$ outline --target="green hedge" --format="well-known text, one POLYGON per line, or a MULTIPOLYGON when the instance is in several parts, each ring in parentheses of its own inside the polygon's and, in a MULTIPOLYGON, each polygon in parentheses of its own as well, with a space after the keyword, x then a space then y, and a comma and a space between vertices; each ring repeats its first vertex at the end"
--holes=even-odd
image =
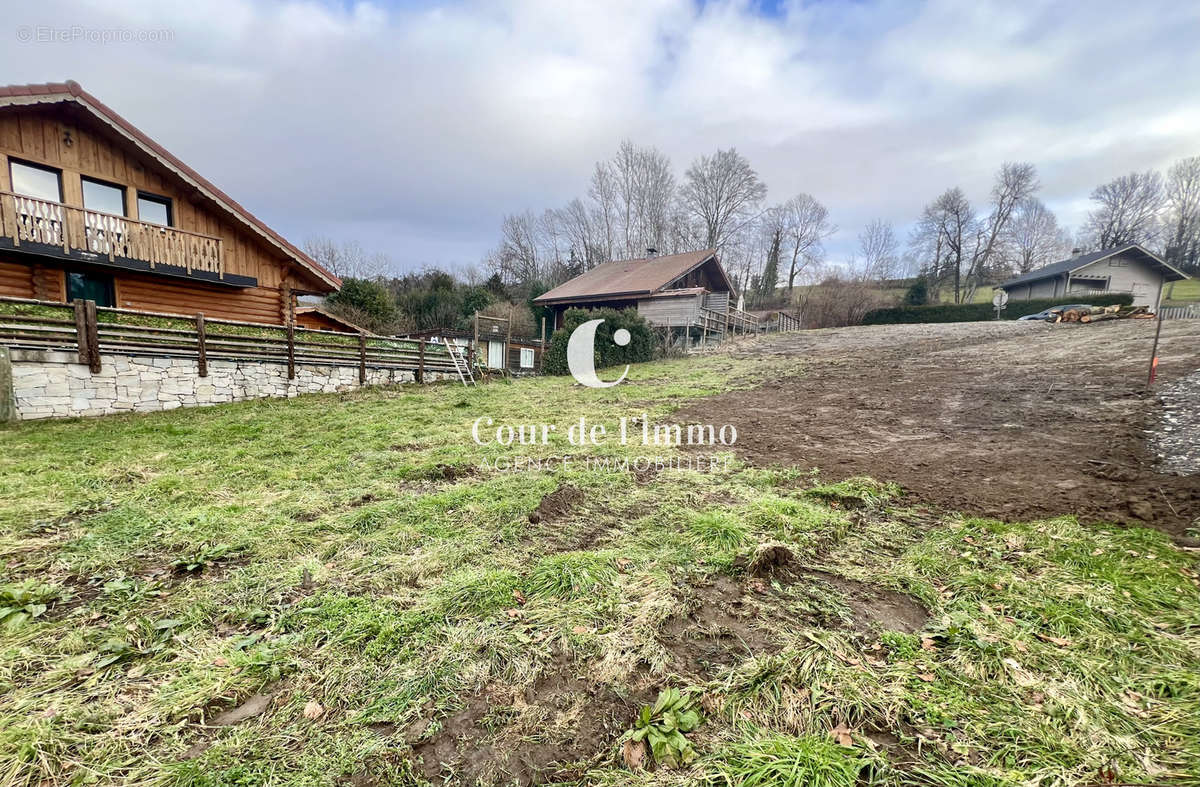
POLYGON ((591 319, 605 319, 598 327, 595 337, 595 365, 597 369, 610 366, 652 360, 654 344, 649 326, 635 308, 618 310, 609 308, 590 310, 574 308, 566 311, 564 315, 564 327, 554 332, 544 360, 544 370, 545 374, 564 375, 569 373, 566 357, 567 344, 571 333, 580 325, 591 319), (631 333, 631 341, 624 347, 617 345, 612 338, 614 332, 620 328, 626 328, 631 333))
MULTIPOLYGON (((875 309, 865 315, 863 325, 870 325, 983 321, 995 319, 995 307, 989 302, 966 304, 940 304, 921 306, 903 306, 875 309)), ((1094 306, 1127 305, 1132 304, 1132 295, 1128 293, 1090 295, 1083 293, 1072 293, 1052 299, 1010 300, 1005 309, 1001 312, 1001 319, 1014 320, 1020 317, 1040 312, 1055 306, 1074 303, 1086 303, 1094 306)))

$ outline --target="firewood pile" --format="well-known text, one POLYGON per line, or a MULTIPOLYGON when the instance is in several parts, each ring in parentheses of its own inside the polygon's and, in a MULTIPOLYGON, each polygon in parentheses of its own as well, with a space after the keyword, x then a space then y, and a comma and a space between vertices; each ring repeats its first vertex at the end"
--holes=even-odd
POLYGON ((1048 321, 1056 323, 1062 322, 1067 323, 1075 322, 1088 323, 1120 319, 1154 319, 1155 315, 1149 312, 1148 308, 1144 306, 1129 306, 1111 305, 1113 306, 1070 309, 1063 311, 1055 310, 1051 312, 1052 318, 1048 321))

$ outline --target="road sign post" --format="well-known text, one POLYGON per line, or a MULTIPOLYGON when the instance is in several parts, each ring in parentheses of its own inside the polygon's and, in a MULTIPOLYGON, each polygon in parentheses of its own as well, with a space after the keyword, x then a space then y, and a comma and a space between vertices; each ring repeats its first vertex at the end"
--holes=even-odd
POLYGON ((1008 293, 1004 290, 997 290, 994 294, 992 300, 993 306, 995 307, 996 319, 999 320, 1001 315, 1001 311, 1006 307, 1009 297, 1008 293))

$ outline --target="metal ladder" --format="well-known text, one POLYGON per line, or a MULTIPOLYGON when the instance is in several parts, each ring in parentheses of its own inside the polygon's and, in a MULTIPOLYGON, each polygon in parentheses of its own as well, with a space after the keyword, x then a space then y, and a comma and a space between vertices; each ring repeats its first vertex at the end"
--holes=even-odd
POLYGON ((447 339, 445 343, 449 355, 461 380, 465 386, 478 386, 474 377, 468 361, 463 355, 457 344, 454 341, 447 339))

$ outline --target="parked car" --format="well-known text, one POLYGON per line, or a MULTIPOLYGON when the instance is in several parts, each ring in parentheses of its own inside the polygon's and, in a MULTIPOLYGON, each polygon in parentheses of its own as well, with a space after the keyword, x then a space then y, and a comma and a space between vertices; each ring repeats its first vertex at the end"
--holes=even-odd
POLYGON ((1093 308, 1087 304, 1067 304, 1055 306, 1040 312, 1033 314, 1022 316, 1017 320, 1046 320, 1053 319, 1052 311, 1061 313, 1070 310, 1081 310, 1093 308))

